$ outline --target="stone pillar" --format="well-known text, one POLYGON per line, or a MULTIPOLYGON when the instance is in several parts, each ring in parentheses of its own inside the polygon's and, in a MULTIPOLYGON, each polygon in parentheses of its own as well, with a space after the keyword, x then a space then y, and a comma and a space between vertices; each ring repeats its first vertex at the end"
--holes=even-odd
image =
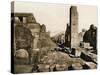
POLYGON ((71 48, 76 48, 80 45, 79 44, 78 40, 79 42, 78 37, 78 16, 77 7, 75 6, 71 6, 70 11, 70 23, 71 31, 70 29, 71 33, 70 32, 71 36, 71 40, 70 45, 71 43, 71 48))
POLYGON ((39 35, 35 34, 33 46, 34 49, 37 49, 38 47, 39 35))

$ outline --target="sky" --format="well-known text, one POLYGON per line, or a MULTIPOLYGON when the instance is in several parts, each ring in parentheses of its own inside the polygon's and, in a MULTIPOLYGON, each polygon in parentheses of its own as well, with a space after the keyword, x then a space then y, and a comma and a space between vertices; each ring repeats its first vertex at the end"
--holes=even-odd
MULTIPOLYGON (((14 12, 22 12, 33 13, 35 17, 36 21, 42 25, 43 24, 47 25, 46 26, 47 31, 50 31, 50 35, 52 36, 55 35, 60 32, 64 32, 66 30, 66 26, 68 22, 69 24, 69 9, 71 5, 63 4, 59 4, 45 3, 41 3, 25 2, 20 2, 18 1, 14 3, 14 12)), ((97 8, 96 6, 80 5, 75 5, 73 6, 77 6, 78 16, 79 14, 78 19, 78 30, 80 33, 82 29, 86 29, 86 30, 90 28, 88 27, 92 24, 94 24, 96 27, 98 24, 98 19, 97 21, 98 17, 97 18, 98 14, 97 16, 98 12, 97 14, 97 8)))

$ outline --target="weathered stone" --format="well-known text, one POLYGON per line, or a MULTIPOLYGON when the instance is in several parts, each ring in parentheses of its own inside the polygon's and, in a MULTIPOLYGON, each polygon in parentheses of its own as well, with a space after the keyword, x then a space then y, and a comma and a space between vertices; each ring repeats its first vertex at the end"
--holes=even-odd
POLYGON ((73 57, 80 57, 81 53, 81 49, 79 48, 74 49, 76 48, 72 48, 71 52, 72 50, 71 54, 75 56, 73 57))
POLYGON ((84 41, 84 48, 91 49, 94 47, 90 46, 90 43, 85 43, 84 41))
POLYGON ((83 69, 90 69, 90 68, 87 64, 83 64, 85 65, 82 65, 83 69))
POLYGON ((97 28, 93 25, 95 24, 91 24, 90 27, 85 33, 83 37, 83 42, 84 42, 90 43, 90 47, 91 45, 95 51, 97 48, 97 28))
POLYGON ((25 64, 21 65, 17 64, 13 66, 16 66, 14 68, 14 72, 18 74, 19 73, 29 73, 33 71, 31 71, 33 67, 34 66, 28 65, 23 65, 25 64))
POLYGON ((82 52, 80 57, 84 60, 88 62, 92 62, 96 64, 97 64, 97 62, 96 59, 95 61, 96 57, 94 58, 87 53, 83 52, 82 52))
POLYGON ((79 45, 79 39, 78 34, 79 36, 78 31, 78 14, 77 7, 75 6, 71 6, 70 11, 70 24, 67 24, 67 26, 65 34, 65 43, 67 47, 73 48, 77 48, 79 45))
POLYGON ((68 70, 74 70, 74 67, 73 69, 72 65, 68 67, 68 70))
POLYGON ((24 49, 20 49, 18 50, 17 50, 15 55, 17 59, 18 58, 28 58, 29 56, 28 52, 24 49))
POLYGON ((72 67, 76 70, 81 70, 82 69, 82 65, 79 63, 76 63, 72 64, 72 67))
POLYGON ((86 63, 90 68, 91 69, 96 69, 97 67, 97 65, 95 63, 91 62, 86 62, 86 63))

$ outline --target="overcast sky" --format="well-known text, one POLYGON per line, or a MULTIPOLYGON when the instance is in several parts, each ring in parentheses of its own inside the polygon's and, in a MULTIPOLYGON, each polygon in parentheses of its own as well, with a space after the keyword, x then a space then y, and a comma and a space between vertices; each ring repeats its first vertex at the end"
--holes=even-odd
MULTIPOLYGON (((66 24, 69 23, 69 9, 71 5, 63 4, 55 4, 45 3, 41 3, 25 2, 15 2, 14 9, 15 12, 26 12, 33 13, 35 17, 37 22, 41 24, 45 24, 48 32, 49 30, 51 33, 51 35, 55 35, 55 34, 60 32, 65 31, 66 27, 66 24)), ((90 24, 94 24, 96 27, 98 23, 97 20, 97 15, 98 17, 97 12, 97 7, 95 6, 79 5, 75 5, 73 6, 77 6, 77 12, 78 10, 79 18, 78 16, 79 20, 78 22, 79 24, 79 33, 83 28, 88 29, 90 25, 90 24)))

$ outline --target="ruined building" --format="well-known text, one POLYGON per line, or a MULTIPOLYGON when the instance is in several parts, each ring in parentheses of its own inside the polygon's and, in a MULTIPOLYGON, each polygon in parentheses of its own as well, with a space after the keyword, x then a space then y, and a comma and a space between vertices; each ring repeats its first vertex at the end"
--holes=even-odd
POLYGON ((15 37, 13 38, 15 39, 12 38, 13 40, 14 45, 13 48, 14 46, 13 50, 12 50, 16 57, 16 52, 20 51, 20 49, 23 49, 27 51, 29 55, 29 61, 31 61, 32 53, 34 38, 34 36, 32 34, 31 29, 28 28, 28 24, 32 22, 36 22, 35 21, 34 17, 32 17, 33 15, 30 13, 12 13, 11 16, 12 19, 11 20, 12 31, 14 35, 12 37, 15 37), (30 17, 31 15, 31 18, 30 17))
POLYGON ((16 52, 16 50, 23 49, 27 50, 30 56, 32 52, 32 50, 40 50, 40 48, 45 47, 51 47, 56 45, 57 44, 53 43, 50 37, 50 32, 47 32, 46 30, 46 26, 44 24, 40 25, 35 19, 34 15, 31 13, 12 13, 11 21, 14 31, 13 30, 14 34, 14 52, 16 52))
POLYGON ((70 22, 68 26, 67 24, 67 28, 65 34, 65 38, 66 42, 64 43, 68 44, 65 46, 72 48, 77 48, 79 46, 78 37, 78 14, 77 7, 75 6, 71 6, 70 9, 70 15, 69 19, 70 17, 70 22))
MULTIPOLYGON (((30 46, 32 49, 35 49, 39 47, 37 45, 39 38, 40 29, 41 29, 41 27, 40 24, 36 22, 35 18, 34 18, 34 15, 32 13, 14 13, 14 27, 15 27, 15 30, 17 33, 15 33, 15 37, 18 37, 18 38, 15 39, 16 42, 19 42, 22 43, 22 41, 21 40, 24 40, 27 39, 26 41, 28 41, 28 38, 29 38, 28 34, 31 34, 32 37, 31 36, 29 40, 31 40, 30 42, 30 46), (18 41, 19 37, 22 36, 21 40, 18 41), (19 30, 17 30, 18 29, 18 27, 22 27, 19 30), (26 34, 26 36, 23 36, 24 35, 24 33, 26 34), (25 32, 25 28, 26 30, 29 30, 25 32), (19 35, 20 33, 22 33, 21 35, 19 35), (18 34, 17 36, 16 34, 18 34), (18 31, 19 31, 19 34, 18 31), (17 27, 17 29, 16 28, 17 27), (29 33, 28 32, 29 31, 29 33), (28 37, 26 38, 26 37, 28 37), (24 33, 23 32, 24 32, 24 33), (32 40, 31 40, 32 39, 32 40)), ((23 47, 20 44, 19 46, 23 47)), ((25 44, 28 45, 28 44, 25 44)))

